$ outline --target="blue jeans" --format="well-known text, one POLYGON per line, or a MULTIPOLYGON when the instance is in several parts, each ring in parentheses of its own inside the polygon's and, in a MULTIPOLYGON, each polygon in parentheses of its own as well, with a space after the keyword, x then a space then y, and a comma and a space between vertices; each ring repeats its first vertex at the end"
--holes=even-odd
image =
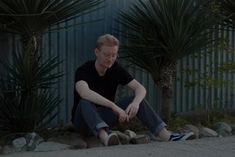
MULTIPOLYGON (((76 129, 81 133, 85 135, 89 135, 91 133, 96 136, 97 136, 98 131, 102 128, 108 129, 118 124, 118 116, 109 108, 98 105, 95 104, 89 101, 82 99, 79 103, 76 110, 74 118, 73 123, 76 129)), ((147 127, 152 134, 157 135, 166 125, 158 115, 151 107, 147 101, 143 100, 140 104, 138 113, 137 114, 138 119, 147 127)), ((133 96, 127 98, 122 101, 118 102, 117 105, 124 110, 125 110, 132 101, 134 97, 133 96)))

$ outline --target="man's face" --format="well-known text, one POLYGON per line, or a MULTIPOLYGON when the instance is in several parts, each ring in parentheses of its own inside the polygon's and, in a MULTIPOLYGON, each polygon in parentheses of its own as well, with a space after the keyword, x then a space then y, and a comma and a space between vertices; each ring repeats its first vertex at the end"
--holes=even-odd
POLYGON ((97 48, 95 49, 96 59, 99 64, 100 65, 105 68, 110 68, 112 66, 116 59, 118 55, 118 46, 108 46, 104 45, 102 46, 100 47, 102 48, 97 48))

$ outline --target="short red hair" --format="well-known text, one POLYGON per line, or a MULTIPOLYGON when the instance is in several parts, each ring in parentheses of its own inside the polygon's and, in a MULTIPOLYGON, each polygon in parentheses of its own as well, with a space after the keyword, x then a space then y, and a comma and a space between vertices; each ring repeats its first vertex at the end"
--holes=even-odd
POLYGON ((103 45, 110 46, 118 46, 119 48, 119 40, 117 38, 110 34, 106 34, 101 36, 97 39, 96 46, 96 48, 100 49, 103 45))

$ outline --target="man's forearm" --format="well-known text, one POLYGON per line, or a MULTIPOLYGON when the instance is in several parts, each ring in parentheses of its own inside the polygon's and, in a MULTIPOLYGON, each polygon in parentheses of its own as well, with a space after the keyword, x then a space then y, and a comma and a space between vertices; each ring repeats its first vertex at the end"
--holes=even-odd
POLYGON ((133 104, 134 103, 140 104, 142 102, 146 95, 146 91, 144 87, 142 86, 138 86, 140 87, 136 89, 135 92, 135 96, 133 100, 133 104))
POLYGON ((115 103, 109 100, 97 93, 91 90, 87 91, 89 92, 85 92, 87 93, 83 95, 82 98, 90 101, 96 104, 107 107, 112 109, 116 106, 115 103))

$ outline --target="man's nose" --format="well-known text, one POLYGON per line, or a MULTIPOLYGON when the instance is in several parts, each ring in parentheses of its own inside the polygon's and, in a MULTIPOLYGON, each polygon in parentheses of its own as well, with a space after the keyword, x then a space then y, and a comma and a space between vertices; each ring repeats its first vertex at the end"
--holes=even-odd
POLYGON ((114 58, 113 57, 109 57, 108 60, 109 61, 113 61, 114 58))

